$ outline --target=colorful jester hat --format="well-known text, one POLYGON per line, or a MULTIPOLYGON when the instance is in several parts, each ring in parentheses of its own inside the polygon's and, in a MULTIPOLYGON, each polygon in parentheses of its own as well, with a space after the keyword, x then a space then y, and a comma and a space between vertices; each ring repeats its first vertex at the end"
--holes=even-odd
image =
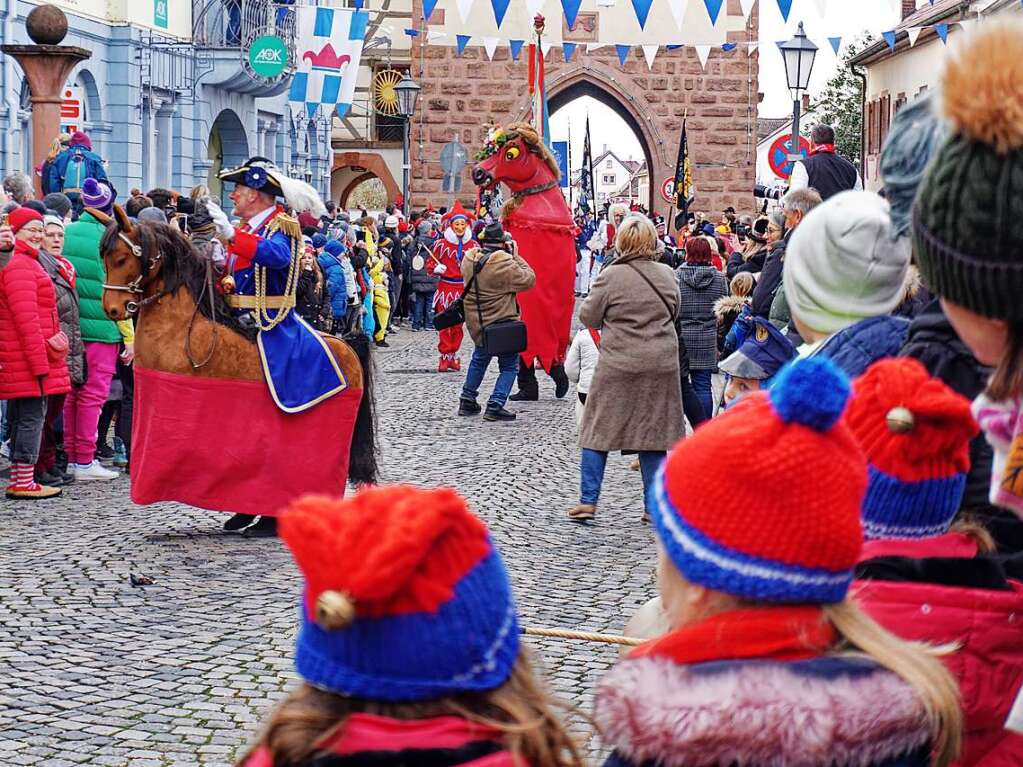
POLYGON ((779 373, 770 391, 753 393, 728 411, 699 428, 693 436, 679 443, 669 454, 655 482, 656 502, 651 510, 659 538, 670 561, 689 582, 746 599, 766 602, 828 604, 844 600, 862 544, 860 509, 867 481, 867 464, 849 429, 841 421, 851 389, 846 376, 827 359, 815 357, 796 360, 779 373))
POLYGON ((920 538, 940 535, 947 532, 961 504, 970 465, 969 444, 979 431, 971 412, 971 402, 931 376, 918 360, 910 358, 894 358, 878 361, 855 381, 853 399, 845 419, 866 455, 869 467, 869 485, 863 505, 864 534, 868 539, 887 538, 920 538))
POLYGON ((505 569, 483 522, 470 513, 464 500, 453 490, 393 486, 368 489, 342 501, 312 495, 295 501, 280 519, 280 530, 306 580, 295 663, 298 673, 312 686, 348 696, 392 702, 431 700, 469 691, 483 691, 500 687, 510 675, 519 651, 517 616, 505 569))

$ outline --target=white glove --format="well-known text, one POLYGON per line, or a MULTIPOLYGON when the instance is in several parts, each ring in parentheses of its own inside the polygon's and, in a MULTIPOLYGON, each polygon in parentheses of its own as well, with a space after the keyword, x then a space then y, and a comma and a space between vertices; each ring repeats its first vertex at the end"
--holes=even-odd
POLYGON ((434 274, 442 275, 446 273, 447 269, 446 265, 440 264, 433 270, 434 274))
POLYGON ((230 222, 225 212, 211 200, 206 201, 207 210, 212 219, 217 231, 220 236, 229 241, 233 239, 235 235, 235 228, 230 222))

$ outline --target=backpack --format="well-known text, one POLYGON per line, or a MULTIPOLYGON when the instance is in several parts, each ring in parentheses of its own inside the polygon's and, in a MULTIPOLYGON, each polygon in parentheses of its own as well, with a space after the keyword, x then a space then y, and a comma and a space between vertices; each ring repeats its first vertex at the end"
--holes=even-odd
POLYGON ((62 192, 66 194, 69 193, 80 193, 82 185, 88 176, 87 159, 85 156, 85 150, 80 147, 75 147, 70 150, 72 154, 65 167, 62 192))

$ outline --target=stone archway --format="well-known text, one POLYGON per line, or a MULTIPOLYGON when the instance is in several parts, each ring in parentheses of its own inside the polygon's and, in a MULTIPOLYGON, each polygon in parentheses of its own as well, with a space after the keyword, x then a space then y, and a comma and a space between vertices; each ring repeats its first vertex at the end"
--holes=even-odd
POLYGON ((331 199, 339 202, 340 207, 344 207, 348 197, 358 184, 373 177, 380 179, 384 186, 389 201, 394 201, 401 192, 383 157, 378 154, 365 152, 336 152, 331 172, 331 199))
POLYGON ((212 126, 208 140, 208 158, 212 164, 208 173, 207 184, 213 197, 223 205, 225 201, 223 184, 218 177, 222 170, 240 166, 249 158, 248 141, 244 127, 238 115, 230 109, 224 109, 217 117, 212 126))

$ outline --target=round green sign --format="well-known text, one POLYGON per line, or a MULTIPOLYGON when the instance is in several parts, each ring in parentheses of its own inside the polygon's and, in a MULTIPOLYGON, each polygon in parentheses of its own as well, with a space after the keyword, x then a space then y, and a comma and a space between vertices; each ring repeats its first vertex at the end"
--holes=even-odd
POLYGON ((266 35, 257 37, 253 40, 248 53, 249 63, 255 73, 266 78, 275 78, 284 72, 288 63, 288 48, 284 41, 276 35, 266 35))

